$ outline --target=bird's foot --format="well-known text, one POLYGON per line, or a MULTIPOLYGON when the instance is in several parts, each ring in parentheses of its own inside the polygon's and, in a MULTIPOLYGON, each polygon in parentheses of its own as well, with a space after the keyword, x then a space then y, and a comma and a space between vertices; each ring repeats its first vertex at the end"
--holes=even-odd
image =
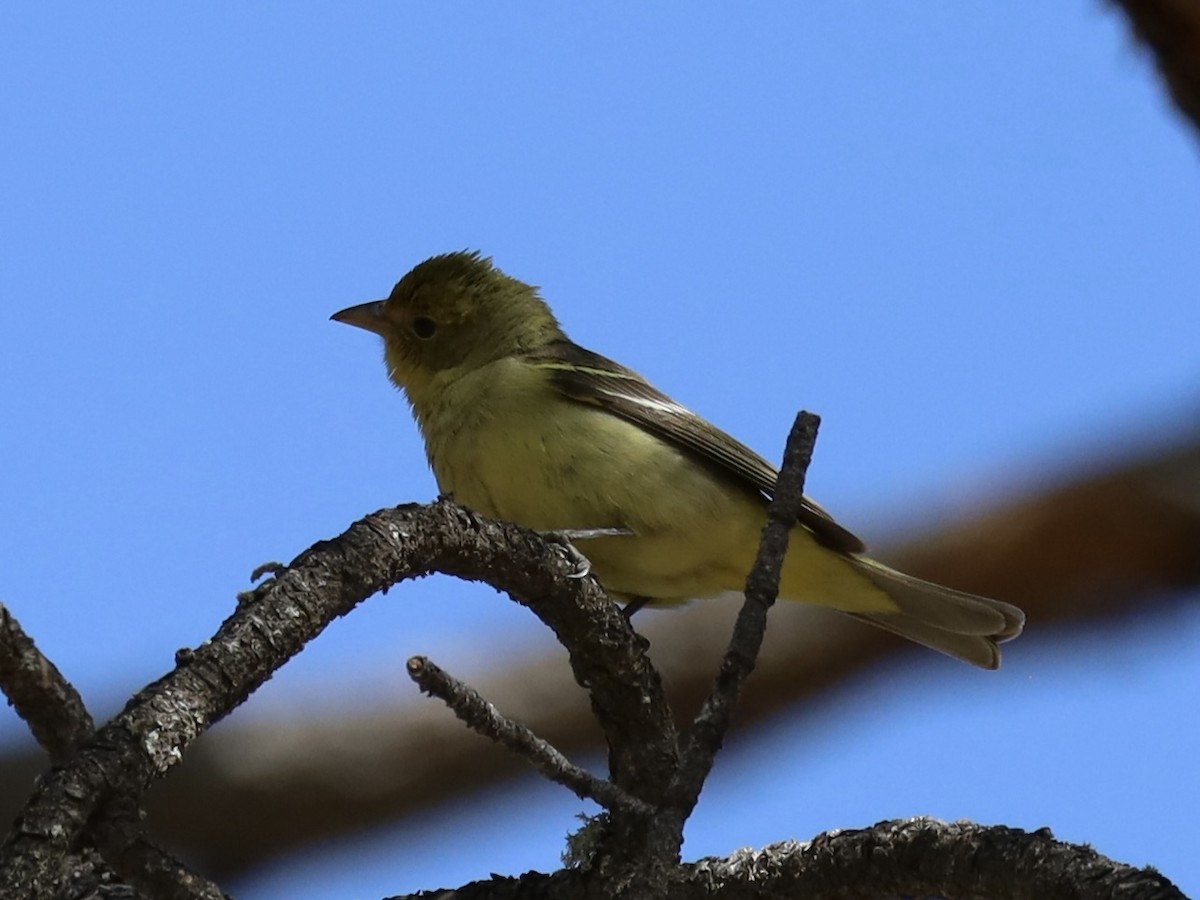
POLYGON ((572 571, 567 577, 578 579, 585 577, 591 572, 591 562, 574 545, 572 541, 614 536, 630 536, 634 532, 624 528, 599 528, 597 529, 564 529, 544 532, 542 537, 561 546, 566 559, 572 566, 572 571))
POLYGON ((651 602, 651 598, 644 596, 633 596, 628 601, 621 609, 622 614, 629 622, 633 615, 646 605, 651 602))

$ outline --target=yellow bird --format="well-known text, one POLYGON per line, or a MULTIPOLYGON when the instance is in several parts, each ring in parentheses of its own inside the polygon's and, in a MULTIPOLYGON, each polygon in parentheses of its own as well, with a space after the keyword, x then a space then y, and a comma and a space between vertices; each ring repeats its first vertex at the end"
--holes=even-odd
MULTIPOLYGON (((759 542, 778 471, 745 445, 669 398, 636 373, 569 340, 535 288, 503 273, 476 252, 454 252, 427 259, 402 277, 387 299, 343 309, 331 318, 381 335, 388 375, 409 400, 440 490, 480 513, 541 531, 570 533, 605 589, 625 603, 666 605, 742 590, 759 542)), ((830 606, 977 666, 996 669, 1001 658, 997 644, 1021 633, 1025 615, 1015 606, 918 580, 864 556, 864 544, 808 498, 792 531, 781 577, 780 598, 830 606)))

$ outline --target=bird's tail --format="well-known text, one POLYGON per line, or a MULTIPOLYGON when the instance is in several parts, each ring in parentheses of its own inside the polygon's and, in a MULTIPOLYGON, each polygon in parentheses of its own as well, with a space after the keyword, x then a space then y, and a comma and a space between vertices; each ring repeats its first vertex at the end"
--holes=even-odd
POLYGON ((854 556, 850 560, 854 568, 890 597, 900 609, 894 613, 852 613, 856 617, 956 658, 986 669, 996 669, 1001 659, 998 644, 1019 636, 1024 625, 1024 612, 1011 604, 961 592, 915 578, 887 567, 866 557, 854 556))

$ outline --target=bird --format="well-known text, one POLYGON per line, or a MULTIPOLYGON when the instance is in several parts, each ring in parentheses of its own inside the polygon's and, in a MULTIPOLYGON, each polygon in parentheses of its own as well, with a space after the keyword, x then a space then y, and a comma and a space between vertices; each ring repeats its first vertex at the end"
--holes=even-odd
MULTIPOLYGON (((636 372, 570 340, 536 287, 506 274, 478 251, 461 250, 430 257, 402 276, 386 299, 359 304, 334 313, 331 318, 381 336, 388 377, 408 400, 440 492, 481 514, 554 535, 568 535, 606 591, 629 611, 644 606, 669 606, 741 591, 756 552, 778 475, 776 468, 750 448, 661 392, 636 372)), ((867 556, 864 543, 807 496, 789 536, 778 597, 830 607, 980 668, 995 669, 1001 664, 998 644, 1020 635, 1025 615, 1014 605, 927 582, 891 568, 867 556)))

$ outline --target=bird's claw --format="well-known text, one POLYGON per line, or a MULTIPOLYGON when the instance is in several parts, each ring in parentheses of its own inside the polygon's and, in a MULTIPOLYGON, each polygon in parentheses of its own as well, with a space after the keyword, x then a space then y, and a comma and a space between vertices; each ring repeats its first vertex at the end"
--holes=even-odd
POLYGON ((566 555, 568 562, 573 566, 572 570, 566 577, 573 579, 581 579, 590 574, 591 568, 591 563, 584 555, 571 545, 567 545, 566 555))
POLYGON ((565 529, 545 532, 544 537, 560 546, 572 570, 567 577, 574 579, 582 579, 591 572, 591 561, 573 545, 573 541, 612 536, 628 536, 634 533, 627 528, 600 528, 598 529, 565 529))

